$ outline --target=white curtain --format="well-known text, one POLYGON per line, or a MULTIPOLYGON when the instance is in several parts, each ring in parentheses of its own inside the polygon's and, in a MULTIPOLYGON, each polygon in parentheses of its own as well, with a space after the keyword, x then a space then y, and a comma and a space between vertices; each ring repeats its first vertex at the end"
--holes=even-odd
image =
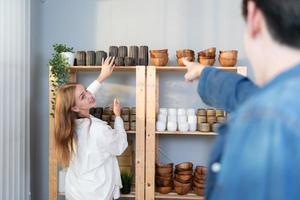
POLYGON ((29 124, 29 106, 30 92, 29 88, 30 56, 30 0, 0 0, 0 200, 30 200, 30 160, 29 143, 30 139, 29 124))

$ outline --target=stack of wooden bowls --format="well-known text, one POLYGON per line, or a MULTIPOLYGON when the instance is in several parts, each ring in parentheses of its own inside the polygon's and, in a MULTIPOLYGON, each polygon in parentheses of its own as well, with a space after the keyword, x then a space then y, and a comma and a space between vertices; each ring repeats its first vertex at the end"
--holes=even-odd
POLYGON ((219 61, 220 65, 224 66, 225 67, 230 67, 235 66, 237 62, 238 52, 237 50, 231 50, 227 51, 220 51, 219 54, 219 61))
POLYGON ((130 127, 132 131, 135 131, 136 129, 136 107, 132 107, 130 110, 130 127))
POLYGON ((148 53, 149 49, 148 46, 140 46, 139 51, 139 65, 148 66, 148 53))
POLYGON ((104 51, 96 51, 96 58, 95 65, 98 66, 102 66, 102 59, 104 62, 107 57, 107 53, 104 51))
POLYGON ((86 64, 86 52, 84 51, 77 51, 76 54, 76 65, 79 66, 85 66, 86 64))
POLYGON ((96 59, 96 55, 95 51, 87 51, 86 56, 86 65, 89 66, 94 66, 95 64, 96 59))
POLYGON ((185 58, 183 57, 188 58, 186 59, 192 62, 195 60, 195 54, 193 50, 188 49, 184 49, 182 50, 177 50, 176 53, 177 61, 180 66, 184 66, 184 64, 182 60, 182 58, 185 58))
POLYGON ((173 163, 163 164, 156 163, 155 174, 155 179, 156 191, 162 194, 166 194, 170 192, 173 188, 173 163))
POLYGON ((188 193, 191 189, 192 188, 193 172, 193 164, 190 162, 182 162, 184 163, 177 164, 175 167, 175 174, 174 185, 176 193, 180 195, 184 195, 188 193))
POLYGON ((198 62, 203 65, 208 65, 210 66, 214 64, 215 62, 215 56, 216 48, 212 47, 214 48, 209 48, 205 50, 198 52, 198 62))
POLYGON ((169 60, 168 55, 168 49, 162 49, 160 50, 150 50, 150 58, 152 65, 157 66, 166 66, 169 60))
POLYGON ((193 189, 196 194, 200 196, 204 196, 205 194, 205 185, 207 174, 207 168, 203 166, 196 166, 194 174, 193 185, 193 189))
POLYGON ((214 109, 210 108, 206 109, 200 108, 197 112, 197 129, 202 132, 207 132, 211 131, 216 132, 219 125, 226 122, 226 113, 224 110, 220 109, 214 109))

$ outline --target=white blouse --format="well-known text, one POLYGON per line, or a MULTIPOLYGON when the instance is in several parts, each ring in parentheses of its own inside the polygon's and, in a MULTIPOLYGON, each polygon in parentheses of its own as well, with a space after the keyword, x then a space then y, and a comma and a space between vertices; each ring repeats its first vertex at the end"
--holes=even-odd
MULTIPOLYGON (((128 145, 127 141, 127 137, 121 117, 115 117, 115 129, 113 129, 105 122, 91 115, 90 118, 77 119, 76 122, 77 150, 67 170, 65 182, 65 194, 67 200, 110 200, 119 198, 120 194, 120 189, 122 186, 118 162, 116 156, 121 155, 128 145)), ((101 86, 101 85, 98 81, 95 81, 87 88, 94 96, 101 86)))

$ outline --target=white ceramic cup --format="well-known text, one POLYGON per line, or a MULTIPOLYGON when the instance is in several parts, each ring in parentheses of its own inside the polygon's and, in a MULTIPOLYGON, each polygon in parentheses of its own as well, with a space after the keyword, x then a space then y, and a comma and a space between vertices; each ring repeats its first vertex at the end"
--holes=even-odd
POLYGON ((172 132, 177 130, 177 123, 175 122, 169 121, 167 124, 167 129, 168 131, 172 131, 172 132))
POLYGON ((156 123, 156 130, 159 131, 165 131, 166 129, 166 122, 158 121, 156 123))
POLYGON ((188 123, 189 127, 189 131, 192 131, 193 132, 197 130, 197 123, 188 123))
POLYGON ((168 115, 168 122, 175 122, 176 124, 177 120, 177 115, 168 115))
POLYGON ((168 111, 168 115, 177 115, 177 109, 175 108, 169 108, 168 111))
POLYGON ((182 123, 187 122, 187 116, 185 115, 178 115, 178 123, 182 123))
POLYGON ((187 109, 187 115, 196 115, 196 110, 192 108, 188 108, 190 109, 187 109))
POLYGON ((188 118, 188 123, 197 123, 197 116, 193 115, 189 115, 188 118))
POLYGON ((177 113, 178 117, 180 115, 186 115, 186 110, 182 108, 179 108, 177 111, 177 113))
POLYGON ((70 52, 62 52, 61 54, 67 61, 71 66, 74 65, 75 55, 74 53, 70 52))
POLYGON ((159 114, 167 115, 168 113, 168 112, 167 108, 160 108, 159 110, 159 114))
POLYGON ((157 117, 157 121, 159 121, 166 122, 167 120, 167 115, 163 114, 159 114, 157 117))
POLYGON ((189 124, 186 122, 180 122, 182 123, 178 123, 178 127, 179 131, 183 132, 187 132, 189 129, 189 124))

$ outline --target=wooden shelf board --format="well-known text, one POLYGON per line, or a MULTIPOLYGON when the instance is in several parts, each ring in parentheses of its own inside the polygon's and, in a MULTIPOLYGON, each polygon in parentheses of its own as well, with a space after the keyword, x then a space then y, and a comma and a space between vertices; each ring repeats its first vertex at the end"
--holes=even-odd
MULTIPOLYGON (((103 66, 71 66, 70 68, 70 72, 90 72, 101 71, 102 67, 103 66)), ((114 68, 114 72, 115 71, 127 72, 136 71, 136 66, 117 66, 114 68)))
MULTIPOLYGON (((157 71, 187 71, 187 68, 184 66, 157 66, 155 67, 157 71)), ((224 70, 230 70, 228 71, 237 70, 238 68, 242 68, 246 66, 241 66, 229 67, 225 67, 217 66, 216 68, 224 70)))
POLYGON ((161 135, 192 135, 207 136, 214 136, 218 135, 218 133, 212 132, 202 132, 198 131, 192 132, 184 132, 176 131, 172 132, 168 131, 157 131, 154 133, 161 135))
POLYGON ((196 195, 194 192, 191 192, 185 195, 178 195, 177 193, 173 192, 171 192, 167 194, 161 194, 157 192, 155 194, 155 198, 158 199, 175 199, 186 200, 184 199, 191 200, 204 200, 204 197, 196 195))
MULTIPOLYGON (((135 191, 134 190, 132 191, 128 194, 120 194, 120 197, 127 198, 135 198, 135 191)), ((65 193, 63 192, 59 192, 58 195, 61 196, 65 196, 65 193)))

